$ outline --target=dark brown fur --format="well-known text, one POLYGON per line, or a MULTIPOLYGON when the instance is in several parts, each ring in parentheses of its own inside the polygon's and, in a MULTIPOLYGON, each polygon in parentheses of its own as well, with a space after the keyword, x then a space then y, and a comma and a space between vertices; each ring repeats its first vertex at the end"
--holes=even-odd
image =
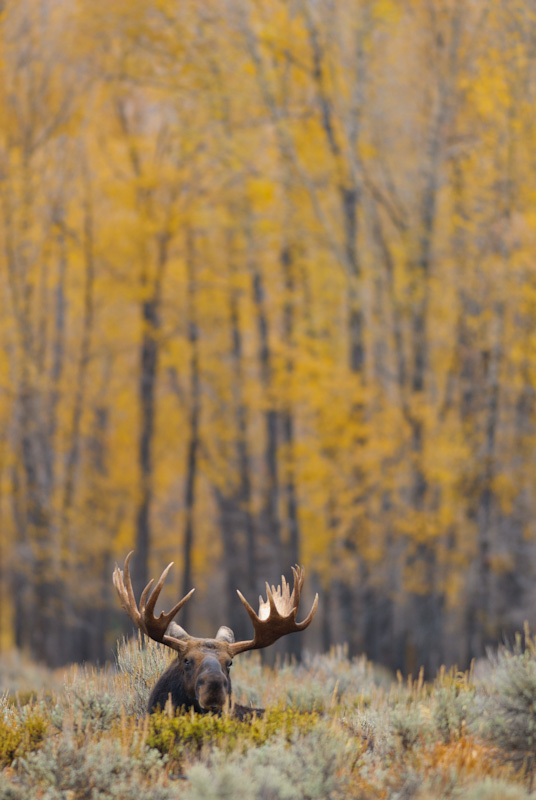
MULTIPOLYGON (((232 659, 224 642, 209 640, 192 642, 185 656, 179 655, 158 680, 149 698, 148 709, 149 713, 165 708, 169 699, 173 709, 193 709, 199 713, 220 713, 226 707, 231 708, 232 688, 230 673, 232 659)), ((249 707, 235 703, 232 707, 232 716, 241 720, 247 720, 255 715, 261 716, 265 709, 249 707)))
POLYGON ((193 709, 197 712, 203 713, 220 711, 231 702, 232 687, 230 673, 232 658, 225 642, 208 639, 190 642, 184 654, 179 654, 177 658, 162 675, 153 689, 149 701, 149 712, 164 707, 170 698, 173 708, 193 709))

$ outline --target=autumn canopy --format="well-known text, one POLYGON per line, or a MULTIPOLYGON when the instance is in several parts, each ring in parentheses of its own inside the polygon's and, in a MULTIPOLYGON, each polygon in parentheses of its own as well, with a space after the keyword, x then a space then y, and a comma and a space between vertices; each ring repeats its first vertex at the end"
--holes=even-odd
POLYGON ((124 622, 110 583, 113 563, 135 547, 137 590, 174 558, 168 607, 194 585, 198 588, 195 610, 184 609, 180 622, 201 636, 227 623, 241 639, 251 635, 234 589, 252 596, 296 562, 305 564, 311 593, 320 592, 318 619, 303 638, 307 646, 325 649, 337 641, 395 669, 434 671, 442 662, 465 665, 486 646, 535 618, 536 246, 536 11, 522 0, 60 0, 5 0, 0 18, 0 646, 18 645, 49 664, 108 657, 124 622))

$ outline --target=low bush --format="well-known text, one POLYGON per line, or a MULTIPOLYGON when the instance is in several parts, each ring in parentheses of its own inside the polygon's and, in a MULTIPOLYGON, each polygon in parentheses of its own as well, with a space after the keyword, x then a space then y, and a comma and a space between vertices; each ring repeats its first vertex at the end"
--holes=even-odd
POLYGON ((280 737, 243 753, 235 753, 229 757, 220 751, 209 758, 192 766, 187 775, 189 784, 184 793, 184 800, 234 800, 237 796, 244 800, 256 800, 263 797, 272 800, 326 800, 336 794, 340 796, 348 782, 348 775, 343 768, 349 755, 345 739, 320 724, 318 728, 303 734, 294 734, 289 741, 280 737))
POLYGON ((478 700, 480 713, 476 721, 475 730, 503 751, 506 757, 519 768, 532 775, 536 766, 536 648, 530 637, 527 635, 523 643, 520 637, 512 650, 502 649, 494 660, 494 668, 486 684, 481 686, 478 700))
POLYGON ((500 780, 487 778, 482 781, 480 781, 455 793, 453 800, 529 800, 535 796, 529 794, 524 787, 516 785, 500 780))
POLYGON ((152 642, 139 639, 119 646, 116 669, 71 668, 65 676, 62 691, 25 687, 24 693, 0 695, 0 800, 133 800, 187 800, 236 798, 267 800, 327 799, 348 800, 536 800, 530 793, 536 759, 536 649, 530 640, 498 655, 479 681, 468 675, 443 673, 431 684, 422 679, 383 686, 386 676, 363 659, 348 659, 342 649, 268 670, 255 653, 237 660, 233 673, 236 700, 249 698, 266 709, 264 715, 241 720, 229 714, 217 716, 189 713, 146 715, 147 695, 173 655, 152 642))
POLYGON ((64 737, 58 741, 51 741, 40 751, 21 759, 18 765, 22 780, 27 789, 46 800, 64 800, 69 797, 75 800, 115 800, 143 796, 144 800, 172 800, 178 796, 175 790, 168 787, 160 754, 146 748, 136 755, 129 752, 124 752, 119 741, 108 740, 86 743, 80 746, 70 737, 64 737))
POLYGON ((123 704, 129 713, 133 713, 138 716, 143 716, 146 712, 150 694, 159 677, 167 668, 174 657, 169 649, 138 632, 137 638, 129 640, 123 639, 118 644, 116 658, 117 668, 122 679, 123 693, 123 704))
POLYGON ((12 763, 14 759, 38 748, 46 736, 48 728, 48 720, 40 706, 30 705, 24 706, 19 712, 8 703, 6 694, 0 704, 0 766, 4 766, 12 763))
POLYGON ((0 774, 0 800, 27 800, 27 796, 23 788, 14 784, 5 777, 0 774))
POLYGON ((439 685, 434 695, 433 720, 437 732, 444 743, 461 738, 469 727, 473 725, 477 716, 476 687, 463 679, 459 681, 450 681, 445 685, 439 685))
POLYGON ((282 737, 288 742, 297 734, 311 731, 318 722, 318 715, 291 707, 285 708, 280 706, 268 709, 263 716, 241 721, 228 714, 219 716, 210 714, 202 715, 193 712, 179 713, 172 717, 164 712, 154 713, 150 718, 147 745, 170 757, 174 762, 182 762, 185 755, 199 754, 205 747, 220 748, 225 754, 235 750, 244 751, 249 748, 261 746, 275 736, 282 737))

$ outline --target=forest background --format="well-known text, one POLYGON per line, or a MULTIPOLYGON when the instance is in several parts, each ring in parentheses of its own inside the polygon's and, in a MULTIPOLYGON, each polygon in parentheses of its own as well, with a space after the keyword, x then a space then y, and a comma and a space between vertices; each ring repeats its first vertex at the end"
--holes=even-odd
POLYGON ((536 617, 535 591, 536 167, 536 4, 526 0, 4 0, 0 16, 0 646, 21 648, 52 666, 74 660, 110 658, 118 633, 128 629, 110 584, 113 564, 133 548, 136 591, 173 559, 176 565, 162 599, 165 606, 195 585, 198 589, 179 620, 196 635, 211 635, 223 623, 245 638, 250 623, 234 592, 237 587, 250 599, 298 561, 307 567, 307 592, 322 595, 315 625, 288 646, 292 652, 347 642, 349 650, 405 672, 468 661, 536 617))

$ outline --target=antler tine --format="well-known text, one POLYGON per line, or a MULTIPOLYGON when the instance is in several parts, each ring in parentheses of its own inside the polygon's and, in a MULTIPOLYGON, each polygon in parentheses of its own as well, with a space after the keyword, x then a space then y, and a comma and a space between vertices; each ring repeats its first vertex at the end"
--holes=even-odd
POLYGON ((290 595, 290 587, 283 575, 281 583, 277 588, 266 583, 266 601, 260 596, 259 601, 259 611, 257 615, 242 594, 238 591, 239 598, 245 607, 254 627, 254 636, 252 640, 238 642, 231 645, 231 650, 233 655, 249 650, 265 648, 281 637, 290 633, 303 630, 310 624, 315 615, 318 605, 318 594, 316 595, 310 612, 304 621, 297 623, 296 619, 305 573, 303 567, 297 566, 292 568, 294 580, 293 591, 290 595))
POLYGON ((124 575, 126 588, 128 596, 130 603, 135 605, 135 599, 131 580, 130 573, 129 564, 132 557, 135 551, 130 551, 127 556, 125 560, 124 569, 124 575))
POLYGON ((266 581, 266 588, 267 600, 269 604, 269 615, 279 615, 279 611, 275 602, 274 595, 279 596, 275 587, 270 588, 269 584, 266 581))
POLYGON ((192 588, 181 600, 176 603, 166 616, 169 617, 169 622, 173 619, 178 612, 194 593, 196 588, 192 588))
MULTIPOLYGON (((239 590, 237 590, 237 593, 248 614, 250 618, 254 624, 260 619, 252 607, 245 598, 239 590)), ((260 596, 259 599, 260 605, 262 602, 262 596, 260 596)))
POLYGON ((312 621, 315 615, 317 610, 319 597, 318 598, 318 593, 316 593, 312 608, 305 620, 300 623, 295 623, 296 627, 296 631, 300 631, 306 629, 312 621))
MULTIPOLYGON (((154 609, 159 596, 168 574, 175 562, 170 562, 170 564, 164 569, 145 606, 145 599, 155 579, 150 581, 144 590, 140 599, 140 608, 142 615, 149 615, 154 616, 154 609)), ((189 593, 176 603, 170 611, 166 613, 162 612, 158 619, 166 620, 168 625, 182 607, 192 595, 195 591, 194 587, 189 593)))
MULTIPOLYGON (((147 608, 146 605, 146 599, 149 592, 154 582, 154 579, 151 579, 146 586, 141 594, 139 603, 140 613, 143 615, 147 608)), ((153 610, 154 608, 154 602, 153 604, 153 610)))
POLYGON ((116 564, 113 575, 113 581, 123 608, 133 621, 143 632, 156 641, 163 642, 173 649, 180 651, 184 650, 185 642, 166 635, 166 629, 173 618, 191 596, 195 590, 193 589, 173 606, 169 613, 161 612, 158 617, 154 617, 154 609, 167 576, 173 565, 173 561, 164 569, 157 583, 152 590, 154 579, 150 580, 143 590, 140 598, 139 609, 136 603, 130 575, 129 564, 134 551, 130 551, 125 560, 123 573, 116 564))
POLYGON ((129 569, 129 563, 134 551, 132 551, 126 556, 123 573, 116 563, 113 575, 113 582, 120 599, 121 604, 123 608, 135 624, 139 625, 141 618, 135 601, 129 569))
MULTIPOLYGON (((171 561, 163 571, 147 602, 146 611, 153 615, 155 606, 165 581, 170 570, 174 563, 171 561)), ((145 598, 147 595, 148 591, 154 582, 153 578, 146 587, 140 599, 140 607, 145 610, 143 607, 145 598)))
POLYGON ((303 568, 298 565, 294 565, 292 569, 294 581, 292 594, 290 598, 291 605, 293 605, 296 609, 298 608, 301 595, 301 590, 303 585, 305 573, 303 568))

